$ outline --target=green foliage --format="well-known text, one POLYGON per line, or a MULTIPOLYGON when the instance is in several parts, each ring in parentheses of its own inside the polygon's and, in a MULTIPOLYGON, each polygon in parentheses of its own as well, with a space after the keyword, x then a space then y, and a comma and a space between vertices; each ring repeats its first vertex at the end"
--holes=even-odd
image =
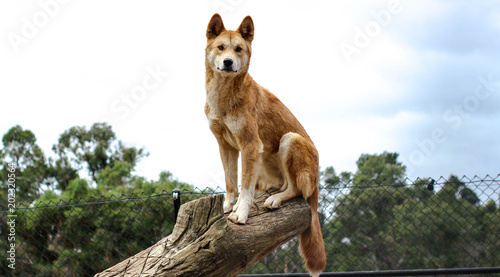
POLYGON ((380 154, 371 155, 367 154, 362 154, 357 162, 358 169, 354 176, 353 183, 359 186, 382 185, 402 185, 404 180, 406 167, 402 165, 402 163, 397 161, 399 154, 395 153, 384 152, 380 154))
MULTIPOLYGON (((478 263, 484 266, 494 266, 499 260, 492 257, 498 254, 498 240, 500 215, 494 201, 490 201, 483 207, 479 206, 480 200, 473 189, 469 188, 453 174, 437 193, 427 188, 430 180, 426 179, 418 180, 409 185, 404 182, 405 167, 397 161, 397 153, 384 153, 380 155, 362 155, 358 161, 358 169, 353 178, 353 185, 335 198, 331 220, 323 227, 327 250, 327 271, 378 270, 432 268, 477 267, 478 263)), ((340 181, 340 176, 336 178, 334 169, 327 169, 323 174, 328 188, 328 180, 340 181)))
POLYGON ((335 170, 332 166, 328 166, 325 170, 320 172, 320 176, 323 188, 333 189, 340 186, 344 186, 346 185, 351 181, 352 177, 352 173, 344 171, 343 172, 342 171, 338 177, 335 170))
POLYGON ((51 188, 56 189, 62 191, 66 190, 67 186, 69 185, 70 181, 79 177, 77 168, 73 168, 69 161, 67 157, 59 157, 57 160, 49 159, 49 163, 48 174, 50 177, 47 181, 51 188))
POLYGON ((64 191, 63 196, 65 198, 74 199, 76 200, 83 199, 87 196, 89 191, 89 187, 87 181, 83 179, 77 178, 75 178, 69 182, 69 184, 66 190, 64 191))
POLYGON ((29 275, 36 269, 43 269, 47 275, 62 271, 80 276, 91 276, 145 249, 173 231, 173 207, 170 199, 153 196, 165 190, 178 187, 192 190, 191 186, 173 179, 171 173, 162 172, 159 179, 147 181, 141 177, 136 177, 132 183, 135 187, 127 189, 127 194, 140 199, 132 201, 118 201, 123 195, 117 190, 90 187, 85 179, 73 179, 62 195, 58 195, 51 191, 46 191, 35 203, 35 209, 29 209, 22 212, 19 221, 23 223, 18 227, 22 247, 30 258, 26 264, 19 262, 23 269, 21 273, 29 275), (95 198, 97 203, 90 205, 79 205, 95 198), (148 194, 143 193, 141 187, 148 187, 148 194), (52 207, 56 204, 63 205, 62 207, 52 207), (53 206, 46 208, 47 204, 53 206))
MULTIPOLYGON (((75 126, 66 131, 60 136, 58 144, 54 145, 53 150, 59 155, 59 166, 67 170, 68 167, 78 170, 85 166, 92 178, 97 184, 99 172, 107 168, 113 168, 117 162, 127 162, 132 169, 144 156, 145 158, 148 154, 144 148, 127 147, 120 141, 116 141, 116 136, 109 125, 105 123, 96 123, 88 130, 82 126, 75 126)), ((122 164, 120 170, 124 169, 122 164)))
MULTIPOLYGON (((336 197, 336 203, 333 208, 334 220, 327 223, 324 228, 328 230, 335 230, 335 233, 324 234, 326 239, 335 241, 345 255, 345 259, 338 259, 334 254, 327 257, 329 265, 336 270, 344 271, 354 268, 362 270, 390 268, 394 266, 392 256, 394 249, 393 240, 391 236, 394 215, 393 208, 405 201, 404 177, 405 167, 397 160, 398 154, 385 152, 379 155, 362 154, 357 162, 358 169, 353 176, 353 184, 349 192, 336 197), (380 186, 391 186, 380 190, 380 186)), ((340 249, 334 249, 329 251, 336 253, 340 249)), ((352 175, 344 173, 346 177, 352 175)))
POLYGON ((110 189, 115 188, 121 186, 127 186, 133 167, 129 162, 121 161, 116 161, 112 167, 108 166, 100 171, 97 176, 96 179, 99 186, 103 186, 106 189, 110 189))
POLYGON ((60 157, 71 157, 71 161, 76 163, 78 165, 86 164, 91 175, 94 176, 99 170, 104 168, 108 165, 110 153, 107 151, 110 147, 112 142, 115 138, 114 132, 112 132, 111 127, 104 123, 96 123, 88 131, 82 126, 75 126, 66 131, 60 136, 58 145, 54 145, 53 149, 60 157))
POLYGON ((33 166, 37 159, 40 158, 40 150, 36 143, 36 138, 34 134, 29 130, 24 130, 21 126, 17 125, 9 130, 3 137, 2 140, 4 147, 2 151, 2 159, 7 159, 11 162, 15 164, 17 168, 25 169, 29 166, 33 166))
MULTIPOLYGON (((488 242, 483 235, 484 223, 482 219, 486 214, 481 214, 481 209, 476 207, 477 203, 471 203, 468 199, 463 199, 457 191, 460 188, 464 189, 465 184, 459 181, 456 176, 451 176, 439 192, 424 198, 416 197, 408 199, 403 205, 398 206, 395 227, 398 235, 397 240, 399 244, 412 246, 399 250, 400 257, 407 257, 400 260, 400 264, 403 268, 468 267, 477 267, 477 260, 473 258, 475 255, 486 254, 484 250, 488 242), (471 253, 477 251, 477 254, 471 253)), ((474 192, 470 190, 474 195, 473 199, 477 198, 474 192)))
MULTIPOLYGON (((133 174, 136 164, 149 153, 143 148, 128 147, 117 139, 110 126, 104 123, 96 123, 89 129, 77 126, 71 128, 63 133, 54 147, 55 157, 48 160, 36 142, 35 134, 18 126, 11 128, 2 140, 4 147, 1 151, 0 185, 2 195, 6 190, 6 183, 9 163, 16 164, 17 206, 22 203, 25 209, 17 211, 18 217, 16 226, 18 251, 25 253, 16 257, 16 272, 8 271, 6 261, 1 261, 0 275, 5 276, 78 276, 91 276, 148 247, 171 232, 174 224, 172 203, 161 193, 170 192, 175 188, 192 192, 193 186, 174 179, 172 173, 166 171, 160 172, 158 180, 150 180, 133 174), (86 170, 91 180, 79 175, 82 169, 86 170), (127 196, 135 197, 135 201, 122 201, 127 196), (93 205, 81 204, 89 201, 96 201, 93 205)), ((0 249, 9 249, 3 231, 0 240, 0 249)), ((7 195, 0 200, 0 209, 5 210, 7 195)), ((6 221, 0 219, 0 230, 7 230, 6 221)))
MULTIPOLYGON (((38 197, 40 189, 44 182, 47 175, 47 166, 45 156, 42 150, 36 143, 36 136, 29 130, 24 130, 21 126, 17 125, 9 130, 2 138, 3 148, 0 152, 1 169, 0 172, 0 189, 3 191, 7 190, 7 183, 9 172, 7 169, 9 164, 15 164, 16 188, 16 198, 18 202, 29 203, 38 197)), ((5 205, 6 197, 2 197, 0 204, 5 205)))

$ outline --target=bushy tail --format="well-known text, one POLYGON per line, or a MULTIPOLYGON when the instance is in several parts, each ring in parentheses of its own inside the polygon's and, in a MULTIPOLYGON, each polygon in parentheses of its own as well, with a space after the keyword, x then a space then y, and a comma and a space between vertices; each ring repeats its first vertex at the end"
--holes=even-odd
POLYGON ((317 210, 318 210, 318 202, 319 192, 317 186, 307 200, 312 212, 312 221, 310 227, 300 234, 300 252, 306 263, 306 267, 312 276, 314 277, 318 276, 322 272, 326 265, 326 257, 323 238, 317 210))

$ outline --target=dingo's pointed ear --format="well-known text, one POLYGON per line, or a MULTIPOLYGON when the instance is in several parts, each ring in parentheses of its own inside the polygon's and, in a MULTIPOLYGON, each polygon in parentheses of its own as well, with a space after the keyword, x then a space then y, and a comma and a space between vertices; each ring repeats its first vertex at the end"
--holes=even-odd
POLYGON ((246 16, 243 20, 238 29, 238 31, 244 39, 250 42, 253 40, 254 34, 254 26, 252 18, 250 16, 246 16))
POLYGON ((224 27, 222 19, 220 15, 216 13, 212 17, 208 25, 206 35, 208 40, 209 39, 214 39, 218 36, 219 36, 221 32, 225 31, 225 27, 224 27))

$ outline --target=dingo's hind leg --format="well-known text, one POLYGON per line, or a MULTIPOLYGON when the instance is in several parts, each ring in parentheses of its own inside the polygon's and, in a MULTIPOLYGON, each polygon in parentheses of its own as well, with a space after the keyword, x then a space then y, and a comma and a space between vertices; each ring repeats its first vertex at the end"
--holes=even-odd
POLYGON ((264 204, 265 207, 272 209, 278 208, 282 203, 288 200, 300 195, 301 193, 297 191, 294 187, 295 186, 288 186, 286 190, 282 192, 278 193, 267 198, 264 204))
POLYGON ((318 167, 318 158, 316 150, 310 141, 298 134, 293 132, 289 132, 282 137, 280 141, 279 152, 278 151, 284 179, 283 187, 284 191, 269 197, 265 202, 265 206, 269 208, 277 208, 281 203, 297 196, 302 195, 306 200, 310 197, 317 185, 318 167))

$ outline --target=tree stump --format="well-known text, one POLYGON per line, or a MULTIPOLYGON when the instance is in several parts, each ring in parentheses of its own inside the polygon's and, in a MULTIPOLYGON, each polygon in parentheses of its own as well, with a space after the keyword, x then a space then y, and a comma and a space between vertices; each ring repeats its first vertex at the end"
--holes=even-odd
POLYGON ((281 245, 304 231, 311 223, 311 212, 308 204, 301 196, 283 203, 279 209, 269 210, 263 206, 265 200, 271 193, 264 193, 256 199, 251 207, 247 224, 239 225, 227 220, 227 215, 223 215, 223 203, 224 195, 220 194, 195 200, 182 205, 172 234, 162 239, 149 248, 127 259, 104 271, 95 275, 95 277, 124 276, 162 276, 166 277, 181 276, 191 277, 196 276, 235 276, 268 254, 281 245))

